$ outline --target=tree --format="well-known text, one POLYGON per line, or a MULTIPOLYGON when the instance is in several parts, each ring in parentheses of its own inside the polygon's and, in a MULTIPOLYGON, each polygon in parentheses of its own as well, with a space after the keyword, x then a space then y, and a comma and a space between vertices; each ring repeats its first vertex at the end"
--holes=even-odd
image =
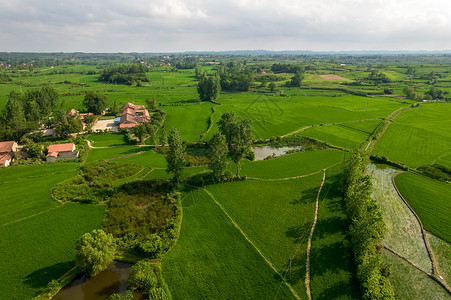
POLYGON ((177 129, 173 128, 170 132, 168 141, 169 143, 169 152, 166 158, 167 163, 167 167, 166 172, 168 173, 172 172, 174 175, 172 181, 178 185, 180 181, 181 176, 186 163, 185 160, 185 147, 177 129))
POLYGON ((236 138, 236 142, 234 150, 232 153, 232 160, 236 163, 237 171, 236 177, 239 177, 240 161, 251 151, 250 147, 252 143, 253 139, 253 133, 251 125, 251 121, 248 119, 242 119, 238 127, 236 138))
POLYGON ((112 107, 110 108, 109 113, 113 114, 114 115, 118 115, 120 112, 120 110, 117 104, 116 100, 114 100, 113 103, 112 107))
POLYGON ((90 112, 96 115, 100 115, 106 109, 108 104, 106 96, 96 92, 90 91, 86 93, 86 94, 83 101, 83 105, 88 109, 88 112, 90 112))
POLYGON ((204 76, 200 81, 198 84, 197 91, 198 91, 200 100, 204 102, 207 101, 212 101, 216 100, 218 96, 221 89, 219 78, 215 76, 212 76, 208 77, 204 76))
POLYGON ((160 145, 166 145, 168 143, 168 139, 165 126, 162 126, 160 129, 160 140, 159 138, 160 145))
POLYGON ((210 161, 208 165, 213 174, 216 179, 221 180, 225 173, 227 165, 227 161, 228 149, 225 136, 220 133, 216 133, 212 138, 210 142, 210 146, 207 155, 210 161))
POLYGON ((146 98, 145 102, 146 100, 147 109, 150 111, 156 110, 157 106, 156 105, 156 100, 154 99, 146 98))
POLYGON ((270 82, 268 86, 269 89, 272 94, 275 90, 277 86, 274 82, 270 82))
POLYGON ((302 86, 302 82, 304 78, 304 73, 300 71, 297 71, 293 77, 292 77, 290 82, 290 86, 295 87, 301 88, 300 87, 302 86))
POLYGON ((132 291, 128 290, 127 290, 123 293, 117 293, 110 295, 109 300, 132 300, 133 298, 133 296, 132 291))
POLYGON ((77 242, 75 250, 76 263, 85 271, 87 271, 93 277, 103 270, 113 261, 116 249, 116 245, 113 236, 104 232, 102 229, 96 229, 89 233, 84 234, 77 242))
POLYGON ((220 132, 225 136, 229 150, 230 151, 232 151, 232 147, 235 139, 238 128, 238 122, 236 116, 233 112, 227 112, 222 115, 220 120, 217 123, 220 132))
POLYGON ((133 132, 137 138, 138 138, 140 142, 143 142, 143 140, 147 132, 146 124, 139 124, 133 127, 133 132))
POLYGON ((132 289, 132 290, 136 290, 147 293, 151 290, 158 286, 158 278, 155 272, 156 271, 158 272, 159 270, 155 270, 155 267, 149 261, 145 260, 138 261, 131 269, 127 282, 128 284, 132 289))

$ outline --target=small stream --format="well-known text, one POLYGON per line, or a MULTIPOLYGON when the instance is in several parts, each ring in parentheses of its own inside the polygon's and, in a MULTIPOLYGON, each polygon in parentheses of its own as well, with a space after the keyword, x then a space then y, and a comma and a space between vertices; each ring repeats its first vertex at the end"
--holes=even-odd
POLYGON ((255 155, 255 161, 263 160, 267 157, 272 155, 277 156, 285 155, 287 151, 294 149, 299 149, 302 147, 298 146, 293 146, 278 148, 277 148, 265 146, 263 147, 253 147, 251 148, 255 155))
MULTIPOLYGON (((96 276, 91 278, 87 274, 79 275, 71 282, 57 293, 51 300, 77 300, 81 299, 88 300, 108 300, 111 294, 125 292, 127 288, 127 279, 132 265, 127 263, 117 262, 113 262, 106 270, 101 272, 96 276)), ((143 299, 140 294, 134 294, 134 299, 143 299)))

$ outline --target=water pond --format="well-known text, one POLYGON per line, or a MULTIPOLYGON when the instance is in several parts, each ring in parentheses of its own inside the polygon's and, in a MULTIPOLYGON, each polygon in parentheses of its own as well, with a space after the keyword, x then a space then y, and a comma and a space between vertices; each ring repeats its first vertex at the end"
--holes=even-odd
POLYGON ((265 146, 263 147, 252 147, 252 151, 254 152, 255 156, 255 161, 263 160, 267 157, 272 155, 277 156, 285 155, 287 151, 294 149, 299 149, 302 147, 298 146, 294 146, 278 148, 277 148, 265 146))
MULTIPOLYGON (((81 299, 88 300, 108 300, 111 294, 125 292, 127 288, 127 278, 130 272, 131 264, 119 262, 113 262, 106 270, 101 272, 96 276, 91 278, 86 274, 80 275, 57 293, 52 299, 55 300, 77 300, 81 299)), ((134 294, 134 299, 144 299, 138 294, 134 294)))

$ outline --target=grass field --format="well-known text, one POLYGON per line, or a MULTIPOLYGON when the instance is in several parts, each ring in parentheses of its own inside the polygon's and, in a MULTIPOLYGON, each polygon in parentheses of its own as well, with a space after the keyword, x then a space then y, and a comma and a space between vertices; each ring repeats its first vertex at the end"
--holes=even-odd
POLYGON ((50 188, 59 182, 69 178, 75 175, 78 164, 72 163, 53 163, 48 164, 29 166, 22 166, 0 169, 0 174, 3 181, 0 187, 0 204, 2 207, 0 214, 0 225, 4 225, 42 212, 56 207, 60 204, 52 198, 50 194, 50 188))
POLYGON ((395 190, 392 181, 392 175, 397 171, 391 168, 377 168, 374 164, 370 164, 367 168, 367 172, 371 175, 373 184, 373 195, 377 202, 381 207, 384 213, 383 217, 387 228, 383 242, 387 246, 401 255, 426 272, 432 272, 432 265, 425 245, 422 236, 420 225, 413 214, 404 203, 395 190))
POLYGON ((341 185, 341 179, 342 165, 326 170, 326 179, 320 197, 319 204, 318 219, 313 236, 311 250, 311 287, 313 299, 360 299, 360 295, 359 284, 355 277, 354 263, 350 245, 346 235, 348 224, 340 189, 341 185))
POLYGON ((128 142, 125 135, 123 134, 117 134, 110 133, 106 134, 90 134, 85 136, 86 138, 87 139, 92 141, 92 146, 95 147, 100 147, 119 146, 126 145, 129 143, 128 142))
POLYGON ((0 227, 0 253, 2 253, 2 268, 0 268, 0 299, 31 299, 53 279, 57 279, 74 266, 74 254, 75 242, 85 233, 102 226, 105 210, 105 206, 98 206, 68 203, 38 215, 20 221, 15 223, 0 227))
POLYGON ((90 148, 88 157, 86 161, 89 162, 97 160, 102 160, 109 159, 122 156, 127 155, 133 154, 141 151, 145 151, 147 149, 141 149, 140 147, 134 146, 125 146, 123 147, 105 148, 95 149, 91 149, 90 148))
POLYGON ((144 148, 139 150, 148 150, 143 153, 138 155, 135 155, 116 159, 114 159, 114 162, 127 163, 133 163, 152 168, 166 168, 166 163, 165 156, 154 151, 144 148))
MULTIPOLYGON (((424 104, 418 108, 411 109, 399 115, 389 127, 381 139, 376 145, 374 150, 374 154, 385 155, 391 160, 403 163, 414 168, 431 164, 450 153, 451 145, 451 122, 449 122, 449 115, 451 115, 451 105, 447 103, 436 103, 434 104, 424 104)), ((447 159, 440 162, 451 168, 451 165, 447 159)))
POLYGON ((428 239, 438 261, 439 266, 442 276, 449 286, 451 282, 451 246, 450 244, 435 236, 428 233, 428 239))
POLYGON ((371 121, 367 121, 337 125, 323 126, 316 126, 305 130, 300 133, 300 135, 314 138, 327 143, 330 145, 347 149, 356 149, 370 136, 381 120, 373 120, 371 121))
POLYGON ((451 185, 431 179, 427 177, 408 172, 405 172, 395 177, 396 185, 403 196, 419 216, 425 229, 451 243, 451 224, 450 220, 451 212, 451 185))
MULTIPOLYGON (((245 176, 266 179, 277 179, 286 178, 310 174, 331 166, 343 160, 345 156, 345 152, 334 150, 321 150, 319 151, 312 151, 300 152, 282 156, 274 159, 253 162, 245 160, 241 163, 240 176, 245 176)), ((228 165, 228 168, 231 172, 236 173, 236 165, 233 163, 228 165)))
MULTIPOLYGON (((171 179, 173 175, 171 173, 167 173, 165 169, 154 169, 153 171, 148 174, 145 178, 148 179, 163 179, 168 180, 166 179, 171 179)), ((203 172, 207 170, 207 166, 199 166, 197 167, 188 167, 184 168, 181 178, 184 179, 196 174, 203 172)))
POLYGON ((162 272, 174 299, 234 299, 238 298, 247 299, 294 299, 288 288, 258 253, 231 222, 219 207, 206 192, 201 190, 184 191, 182 203, 184 215, 182 225, 181 235, 174 249, 162 258, 162 272))
POLYGON ((207 188, 252 241, 273 264, 280 273, 287 275, 288 268, 287 263, 289 258, 293 258, 292 269, 292 280, 290 281, 286 278, 300 295, 305 295, 305 287, 304 283, 306 255, 306 244, 313 220, 315 207, 315 200, 322 178, 322 174, 317 174, 304 178, 273 182, 265 182, 253 180, 249 180, 211 186, 207 188))
POLYGON ((434 299, 451 299, 451 297, 445 289, 427 275, 412 266, 397 256, 384 249, 383 254, 384 261, 391 264, 391 274, 389 278, 397 299, 415 300, 434 299))

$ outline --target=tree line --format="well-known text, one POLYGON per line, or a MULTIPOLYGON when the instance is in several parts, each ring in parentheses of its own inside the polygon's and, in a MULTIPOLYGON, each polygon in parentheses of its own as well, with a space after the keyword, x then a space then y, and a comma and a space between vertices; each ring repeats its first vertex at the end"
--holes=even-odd
POLYGON ((102 70, 98 79, 103 82, 112 83, 126 84, 131 85, 136 84, 139 82, 150 82, 145 73, 147 69, 144 65, 136 64, 132 65, 124 65, 106 68, 102 70))
POLYGON ((363 175, 368 158, 356 151, 352 156, 347 165, 344 172, 344 195, 345 207, 350 224, 349 232, 351 239, 351 244, 355 261, 357 266, 357 276, 364 299, 394 299, 394 295, 388 280, 389 272, 388 266, 383 262, 382 253, 383 248, 382 241, 385 231, 385 224, 383 220, 381 208, 371 196, 372 190, 372 182, 370 176, 363 175))

